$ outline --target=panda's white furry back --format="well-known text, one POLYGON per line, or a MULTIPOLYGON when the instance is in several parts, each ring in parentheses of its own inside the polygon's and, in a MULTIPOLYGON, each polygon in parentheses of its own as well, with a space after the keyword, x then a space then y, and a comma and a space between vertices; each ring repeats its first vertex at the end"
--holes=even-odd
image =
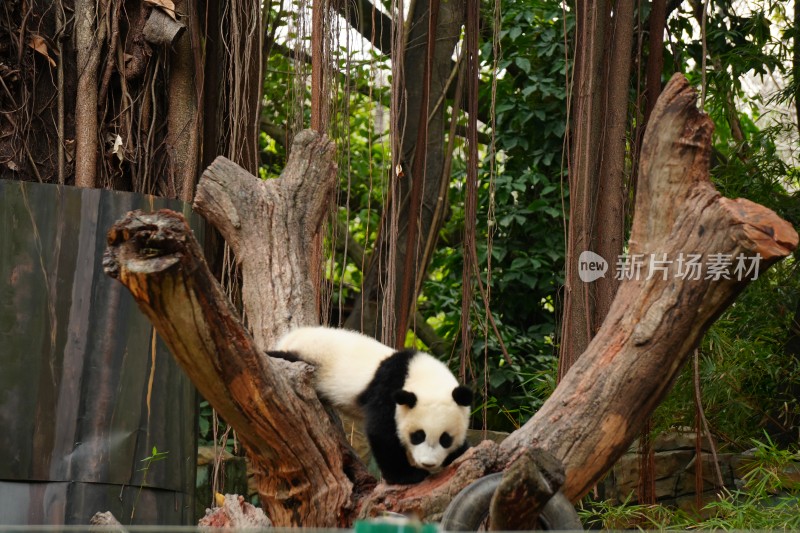
POLYGON ((467 448, 466 439, 472 393, 468 388, 460 386, 446 365, 427 353, 410 350, 397 351, 369 337, 350 330, 320 327, 297 328, 279 340, 271 356, 308 362, 315 367, 315 388, 322 399, 352 415, 363 418, 370 447, 385 480, 390 483, 415 483, 450 463, 467 448))
POLYGON ((320 397, 354 417, 362 417, 361 410, 357 403, 357 397, 369 384, 382 360, 392 355, 395 350, 368 336, 349 330, 321 327, 303 327, 292 330, 280 339, 274 349, 294 354, 296 358, 311 364, 315 367, 315 388, 320 397))

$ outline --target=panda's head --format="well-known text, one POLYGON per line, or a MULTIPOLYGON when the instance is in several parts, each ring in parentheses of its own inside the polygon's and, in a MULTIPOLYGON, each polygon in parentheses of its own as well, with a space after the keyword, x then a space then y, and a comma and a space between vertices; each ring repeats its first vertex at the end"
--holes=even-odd
POLYGON ((472 390, 462 386, 433 391, 428 390, 423 393, 405 389, 395 392, 394 399, 397 404, 396 411, 396 423, 398 435, 410 463, 418 468, 433 472, 441 469, 449 455, 464 444, 468 427, 472 397, 472 390))

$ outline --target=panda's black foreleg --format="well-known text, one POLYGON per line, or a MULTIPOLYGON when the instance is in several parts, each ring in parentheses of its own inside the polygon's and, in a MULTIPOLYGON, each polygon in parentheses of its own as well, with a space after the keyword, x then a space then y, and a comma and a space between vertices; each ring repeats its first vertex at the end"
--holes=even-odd
POLYGON ((375 429, 367 428, 367 436, 372 454, 381 472, 383 479, 389 484, 412 484, 419 483, 429 475, 428 471, 414 467, 409 463, 405 450, 396 434, 375 429))

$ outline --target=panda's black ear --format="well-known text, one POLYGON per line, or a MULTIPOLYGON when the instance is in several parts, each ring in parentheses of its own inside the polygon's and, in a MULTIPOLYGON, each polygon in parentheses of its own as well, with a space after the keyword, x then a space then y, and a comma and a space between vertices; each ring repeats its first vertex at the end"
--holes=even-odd
POLYGON ((398 390, 393 395, 395 402, 400 405, 404 405, 410 408, 412 408, 416 405, 417 399, 416 395, 414 393, 404 390, 398 390))
POLYGON ((452 396, 456 403, 461 406, 470 406, 472 402, 473 396, 472 390, 464 386, 458 386, 452 391, 452 396))

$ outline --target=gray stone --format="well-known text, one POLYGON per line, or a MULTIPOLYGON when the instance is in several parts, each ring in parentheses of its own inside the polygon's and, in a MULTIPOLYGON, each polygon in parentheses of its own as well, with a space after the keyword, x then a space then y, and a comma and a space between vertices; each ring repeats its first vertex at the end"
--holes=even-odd
MULTIPOLYGON (((670 495, 674 482, 673 477, 676 472, 682 471, 693 458, 695 453, 689 451, 678 450, 656 454, 655 461, 656 497, 665 497, 670 495)), ((631 493, 636 493, 639 482, 639 476, 640 454, 629 454, 624 455, 616 464, 613 469, 613 476, 615 487, 611 492, 618 498, 623 499, 631 493)))

